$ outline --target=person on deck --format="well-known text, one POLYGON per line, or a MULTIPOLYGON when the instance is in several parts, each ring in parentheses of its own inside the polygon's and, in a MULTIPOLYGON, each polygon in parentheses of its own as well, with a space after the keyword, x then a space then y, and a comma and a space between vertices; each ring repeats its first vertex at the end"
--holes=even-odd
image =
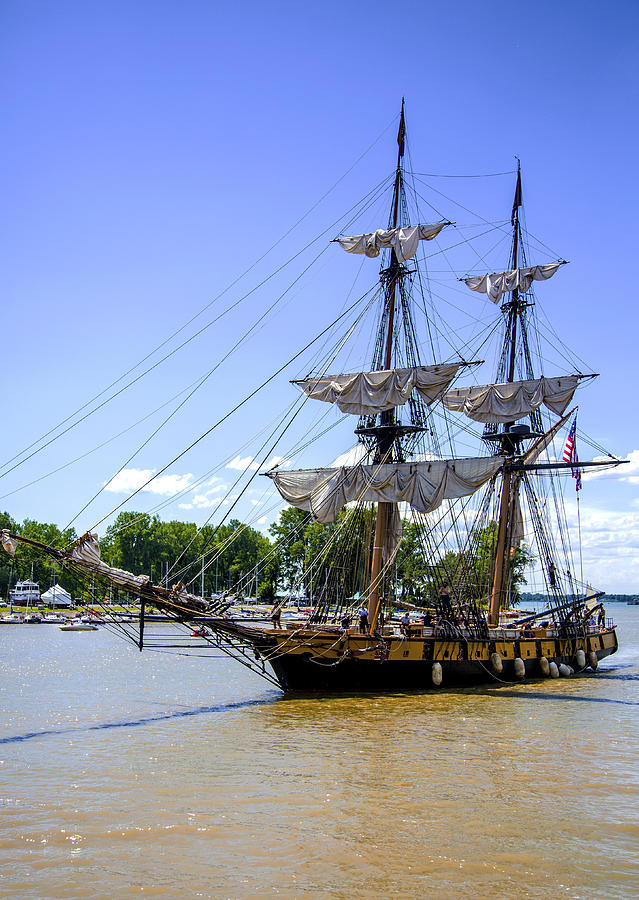
POLYGON ((360 634, 367 634, 369 625, 368 616, 368 607, 363 603, 359 610, 359 616, 360 622, 359 626, 360 630, 360 634))
POLYGON ((601 629, 605 628, 605 610, 603 606, 604 605, 602 605, 599 611, 598 616, 598 624, 601 629))
POLYGON ((405 611, 400 620, 400 626, 401 632, 405 637, 409 636, 410 628, 410 616, 408 611, 405 611))
POLYGON ((282 602, 277 602, 272 606, 271 616, 271 620, 273 624, 274 629, 281 629, 281 622, 282 602))
POLYGON ((450 584, 446 581, 445 581, 439 591, 438 596, 438 600, 444 617, 452 621, 454 614, 450 600, 451 590, 450 584))
POLYGON ((341 627, 344 632, 347 632, 351 626, 352 618, 350 614, 346 613, 341 620, 341 627))

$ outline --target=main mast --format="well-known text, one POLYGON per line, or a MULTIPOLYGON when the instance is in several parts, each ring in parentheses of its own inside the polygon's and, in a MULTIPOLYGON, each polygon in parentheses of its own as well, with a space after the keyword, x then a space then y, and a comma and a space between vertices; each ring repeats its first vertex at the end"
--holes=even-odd
MULTIPOLYGON (((368 617, 370 632, 374 633, 379 614, 383 573, 383 555, 388 527, 394 504, 380 501, 377 505, 376 524, 371 565, 371 576, 368 605, 368 617)), ((388 318, 384 360, 380 367, 390 371, 392 365, 392 349, 397 287, 402 275, 402 270, 394 248, 391 248, 391 264, 386 274, 386 301, 385 306, 388 310, 388 318)), ((381 413, 380 420, 381 426, 376 435, 375 461, 381 463, 391 462, 392 449, 397 433, 394 426, 396 422, 394 409, 381 413)), ((397 228, 402 178, 402 160, 404 153, 405 133, 404 101, 403 98, 398 135, 398 154, 394 188, 391 227, 397 228)))

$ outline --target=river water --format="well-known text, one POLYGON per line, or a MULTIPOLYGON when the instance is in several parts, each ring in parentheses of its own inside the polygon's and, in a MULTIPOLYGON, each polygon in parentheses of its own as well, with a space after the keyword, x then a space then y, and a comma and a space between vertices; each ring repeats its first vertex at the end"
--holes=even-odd
POLYGON ((0 896, 27 898, 193 898, 463 898, 467 897, 634 898, 639 894, 639 607, 610 606, 619 624, 621 652, 603 662, 596 676, 463 691, 397 695, 289 699, 234 662, 140 652, 108 631, 64 633, 54 626, 2 626, 0 754, 0 896))

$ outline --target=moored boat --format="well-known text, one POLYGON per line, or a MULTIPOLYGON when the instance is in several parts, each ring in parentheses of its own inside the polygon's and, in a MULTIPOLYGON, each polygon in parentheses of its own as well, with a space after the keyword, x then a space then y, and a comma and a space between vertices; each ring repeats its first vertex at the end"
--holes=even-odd
POLYGON ((67 632, 93 631, 98 630, 98 626, 89 622, 81 621, 73 621, 59 626, 60 630, 67 632))
POLYGON ((9 597, 11 605, 16 606, 27 607, 40 602, 40 594, 39 585, 35 582, 31 580, 25 580, 16 583, 14 587, 10 592, 9 597))

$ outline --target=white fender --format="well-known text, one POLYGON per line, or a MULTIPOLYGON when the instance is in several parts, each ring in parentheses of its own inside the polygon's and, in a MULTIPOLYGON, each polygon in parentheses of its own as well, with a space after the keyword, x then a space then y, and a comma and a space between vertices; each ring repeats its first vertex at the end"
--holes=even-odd
POLYGON ((435 662, 432 666, 432 670, 431 675, 433 684, 436 686, 440 686, 442 682, 443 675, 442 674, 442 668, 440 662, 435 662))
POLYGON ((498 652, 493 652, 490 657, 491 666, 495 674, 501 674, 503 670, 502 658, 498 652))
POLYGON ((572 671, 570 667, 562 663, 558 666, 559 674, 563 677, 571 677, 572 671))
POLYGON ((575 655, 575 660, 577 668, 581 669, 585 668, 586 664, 586 657, 583 649, 578 649, 575 655))
POLYGON ((516 677, 521 680, 525 678, 525 665, 522 658, 518 657, 514 661, 514 672, 516 677))
POLYGON ((541 673, 544 677, 549 677, 550 673, 550 665, 548 660, 544 655, 539 660, 539 665, 541 673))
POLYGON ((559 678, 559 670, 557 664, 553 661, 549 661, 549 669, 551 678, 559 678))
POLYGON ((588 655, 588 661, 591 668, 595 671, 598 666, 598 659, 595 651, 591 650, 588 655))

